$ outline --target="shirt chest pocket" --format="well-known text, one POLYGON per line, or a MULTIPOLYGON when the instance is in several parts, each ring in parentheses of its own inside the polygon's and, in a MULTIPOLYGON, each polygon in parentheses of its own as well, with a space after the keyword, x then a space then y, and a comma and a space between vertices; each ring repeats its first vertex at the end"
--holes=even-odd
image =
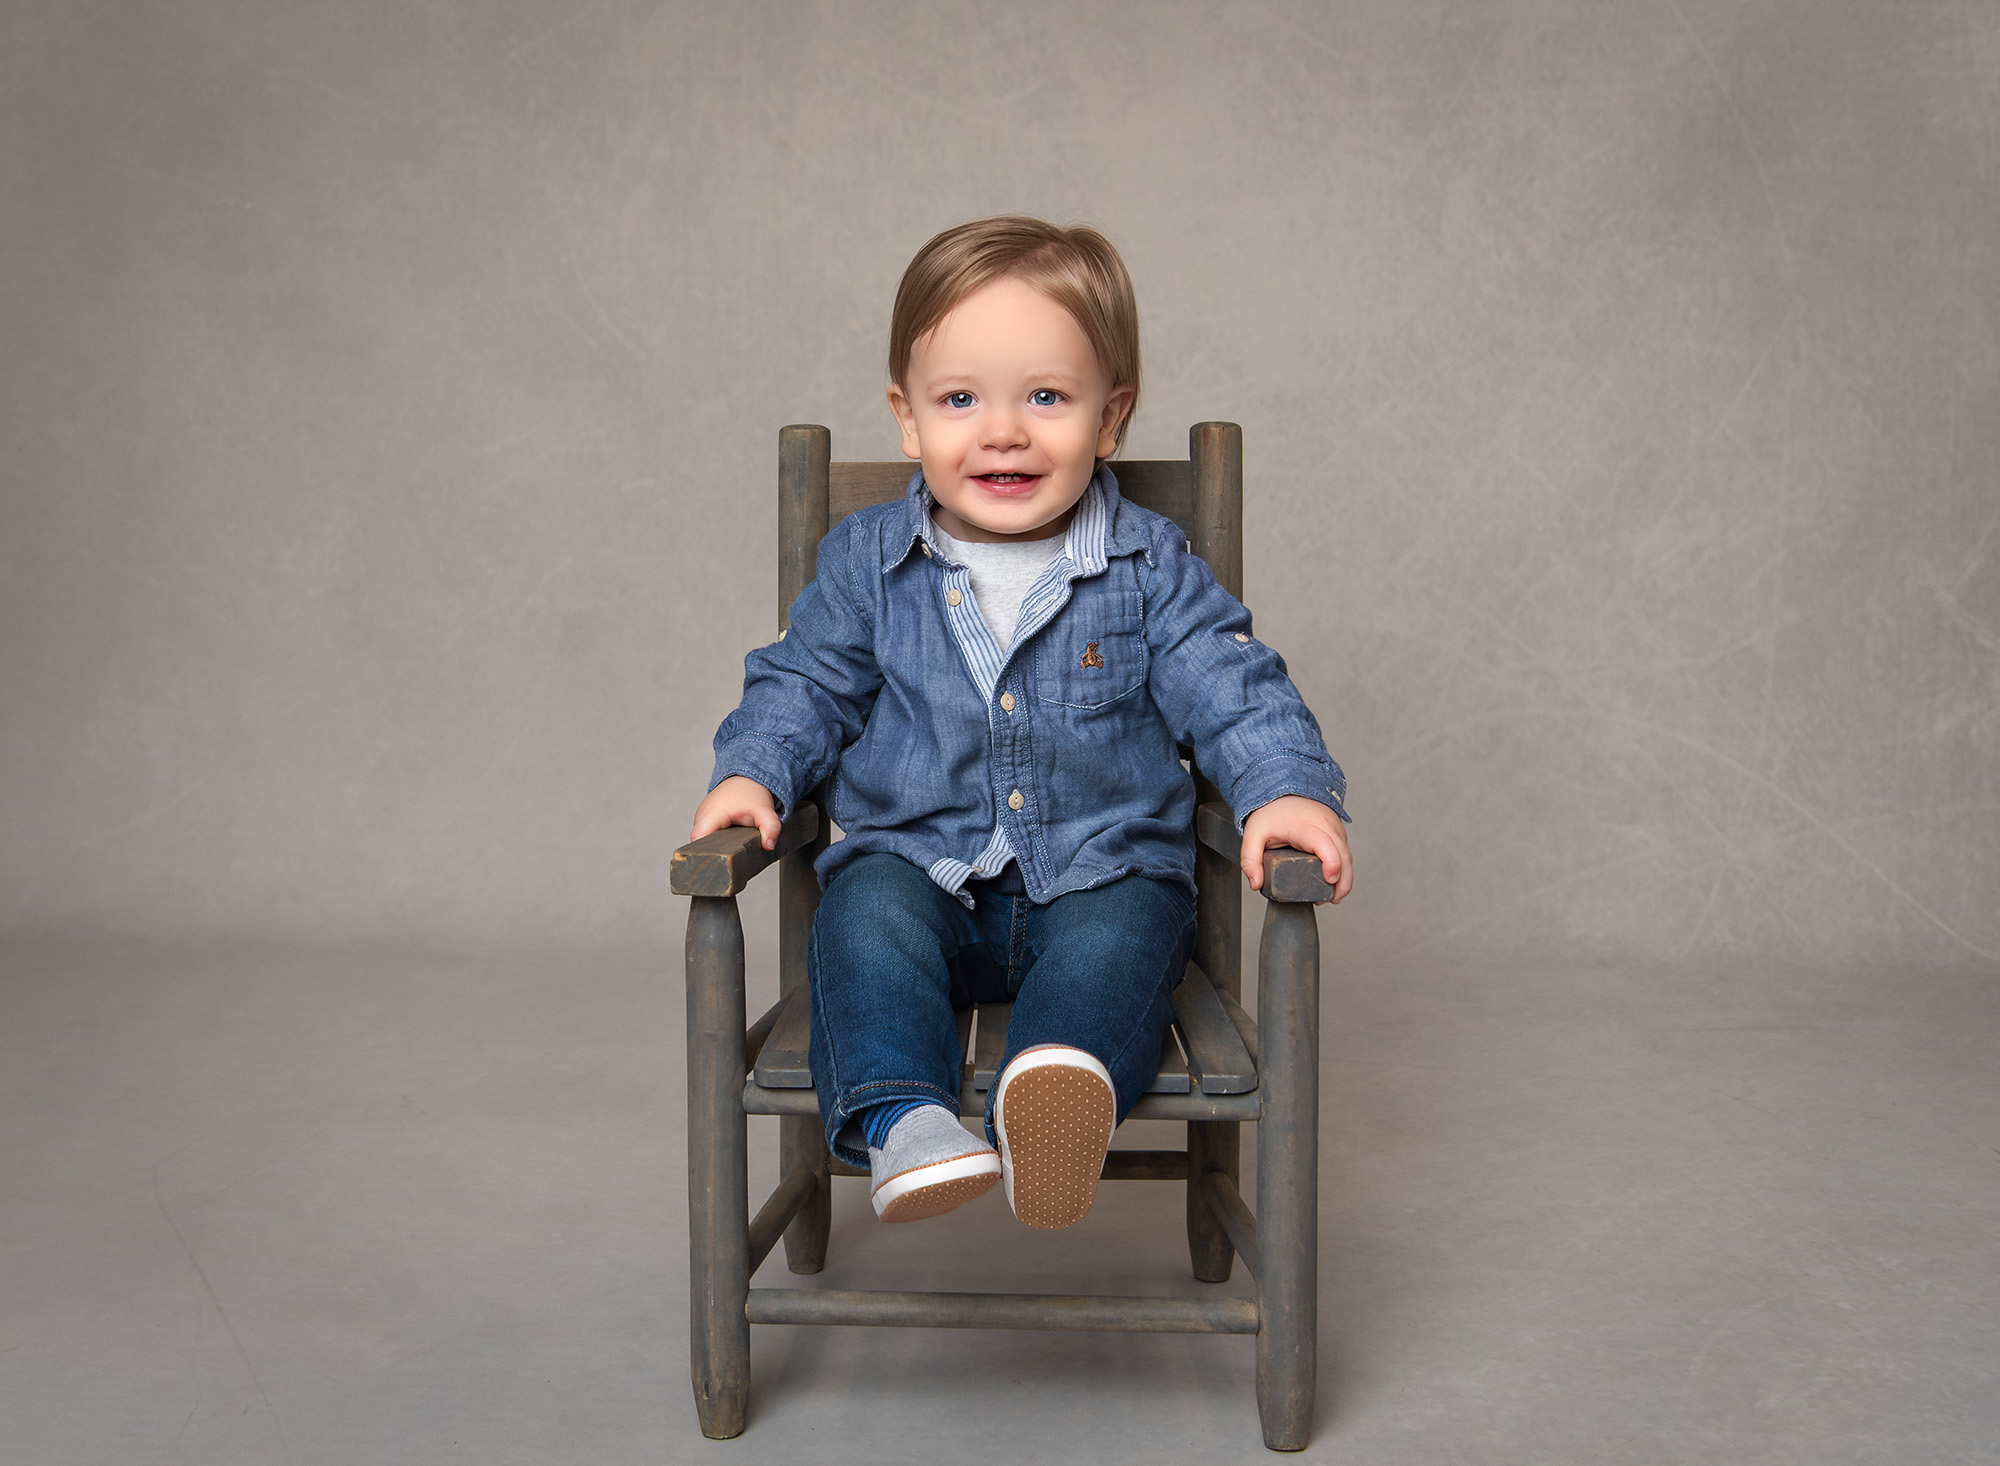
POLYGON ((1040 701, 1073 708, 1100 708, 1127 696, 1145 683, 1148 659, 1141 600, 1137 591, 1116 591, 1073 600, 1050 626, 1037 635, 1035 654, 1035 690, 1040 701))

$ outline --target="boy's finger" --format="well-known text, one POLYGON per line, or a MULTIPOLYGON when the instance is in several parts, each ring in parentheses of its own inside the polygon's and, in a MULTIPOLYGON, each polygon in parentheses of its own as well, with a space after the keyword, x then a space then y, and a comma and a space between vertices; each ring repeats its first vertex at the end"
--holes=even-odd
POLYGON ((1330 886, 1335 885, 1341 873, 1343 861, 1339 844, 1329 833, 1314 827, 1303 828, 1291 843, 1297 848, 1313 855, 1321 862, 1323 881, 1330 886))
POLYGON ((763 847, 767 850, 774 849, 782 829, 782 823, 774 812, 760 809, 754 813, 754 822, 762 838, 763 847))

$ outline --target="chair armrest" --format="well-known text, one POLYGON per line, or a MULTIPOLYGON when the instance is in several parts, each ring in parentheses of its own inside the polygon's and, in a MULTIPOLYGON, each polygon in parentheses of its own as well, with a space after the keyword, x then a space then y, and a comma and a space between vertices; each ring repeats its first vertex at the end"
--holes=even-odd
POLYGON ((672 858, 669 889, 676 895, 723 897, 738 895, 758 872, 816 838, 819 827, 819 813, 815 805, 802 801, 784 825, 774 850, 765 850, 755 827, 732 826, 677 849, 672 858))
MULTIPOLYGON (((1315 855, 1287 846, 1268 846, 1264 854, 1265 878, 1262 893, 1269 901, 1291 903, 1330 901, 1334 889, 1323 880, 1321 863, 1315 855)), ((1241 857, 1241 837, 1228 806, 1215 801, 1198 806, 1195 831, 1201 844, 1237 863, 1241 857)))

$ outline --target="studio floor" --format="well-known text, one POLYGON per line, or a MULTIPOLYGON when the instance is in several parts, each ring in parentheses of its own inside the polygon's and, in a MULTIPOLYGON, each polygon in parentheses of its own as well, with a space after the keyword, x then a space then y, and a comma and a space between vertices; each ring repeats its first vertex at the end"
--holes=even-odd
MULTIPOLYGON (((927 1462, 972 1458, 1070 1462, 1263 1461, 1245 1338, 758 1329, 749 1432, 735 1443, 702 1440, 688 1390, 680 957, 478 956, 402 950, 39 942, 0 948, 0 1458, 9 1466, 157 1463, 927 1462)), ((1534 968, 1458 963, 1347 964, 1329 947, 1324 1002, 1320 1404, 1309 1459, 1355 1464, 2000 1463, 2000 984, 1988 970, 1810 970, 1763 965, 1534 968)), ((1029 1233, 995 1192, 948 1218, 891 1229, 873 1220, 861 1181, 837 1181, 831 1262, 819 1277, 792 1280, 774 1256, 760 1284, 1202 1294, 1187 1272, 1178 1185, 1119 1182, 1070 1233, 1029 1233)), ((752 1121, 755 1184, 773 1176, 774 1122, 752 1121)), ((1133 1125, 1118 1144, 1169 1146, 1178 1127, 1133 1125)))

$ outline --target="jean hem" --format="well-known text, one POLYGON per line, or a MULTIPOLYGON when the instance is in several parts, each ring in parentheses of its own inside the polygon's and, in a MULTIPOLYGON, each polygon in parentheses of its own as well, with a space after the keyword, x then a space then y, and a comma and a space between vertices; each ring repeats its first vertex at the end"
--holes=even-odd
POLYGON ((955 1116, 959 1115, 958 1096, 922 1081, 874 1081, 834 1095, 831 1113, 827 1114, 826 1101, 822 1099, 822 1119, 829 1151, 848 1164, 867 1170, 870 1162, 866 1149, 840 1145, 836 1138, 846 1125, 863 1111, 877 1104, 902 1100, 916 1100, 941 1104, 955 1116))

